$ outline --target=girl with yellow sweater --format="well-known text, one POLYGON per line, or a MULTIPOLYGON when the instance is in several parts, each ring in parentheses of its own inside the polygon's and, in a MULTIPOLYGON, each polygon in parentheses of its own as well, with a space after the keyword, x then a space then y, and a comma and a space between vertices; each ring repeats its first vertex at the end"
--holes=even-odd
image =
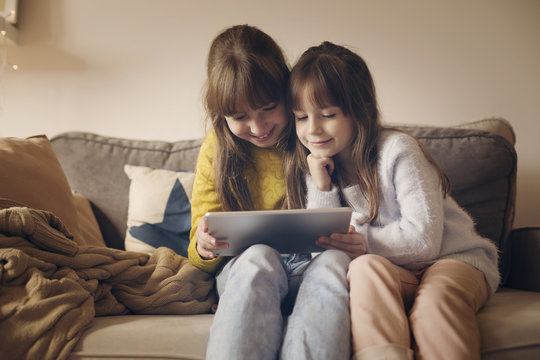
MULTIPOLYGON (((210 359, 258 359, 293 358, 344 359, 350 357, 350 328, 348 291, 346 273, 351 258, 341 250, 327 250, 312 260, 310 254, 281 254, 267 245, 254 245, 235 257, 216 257, 212 251, 228 246, 219 242, 208 233, 204 213, 211 211, 263 210, 285 208, 287 203, 283 158, 295 143, 295 134, 291 132, 292 120, 285 106, 289 70, 281 50, 274 40, 257 28, 243 25, 232 27, 219 34, 212 43, 208 58, 205 106, 213 127, 203 143, 198 160, 192 199, 192 227, 188 252, 190 261, 201 270, 216 274, 217 291, 220 299, 210 334, 206 356, 210 359)), ((290 165, 287 171, 296 171, 290 165)))

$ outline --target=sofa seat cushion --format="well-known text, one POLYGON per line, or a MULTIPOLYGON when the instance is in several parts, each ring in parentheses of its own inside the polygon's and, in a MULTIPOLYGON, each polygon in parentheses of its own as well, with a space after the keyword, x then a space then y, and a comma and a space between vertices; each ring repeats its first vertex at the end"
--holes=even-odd
MULTIPOLYGON (((213 315, 136 315, 96 317, 92 326, 83 336, 73 351, 69 359, 155 359, 204 359, 206 347, 213 315)), ((502 288, 493 296, 477 315, 481 334, 482 358, 491 360, 508 359, 540 359, 540 293, 502 288)))
POLYGON ((482 349, 482 358, 491 360, 506 359, 540 359, 540 292, 531 292, 505 288, 501 288, 488 302, 482 310, 477 315, 481 335, 482 349))
POLYGON ((96 317, 92 326, 85 334, 73 350, 69 360, 80 359, 176 359, 204 359, 210 327, 213 319, 213 315, 205 314, 203 315, 133 315, 96 317))

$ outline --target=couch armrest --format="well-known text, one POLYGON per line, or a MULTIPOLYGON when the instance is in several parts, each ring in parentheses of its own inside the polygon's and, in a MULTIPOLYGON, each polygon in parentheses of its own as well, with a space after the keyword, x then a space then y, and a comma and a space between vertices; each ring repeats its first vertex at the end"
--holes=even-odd
POLYGON ((540 292, 540 227, 527 227, 513 230, 511 234, 511 262, 509 279, 506 285, 508 287, 524 290, 540 292))

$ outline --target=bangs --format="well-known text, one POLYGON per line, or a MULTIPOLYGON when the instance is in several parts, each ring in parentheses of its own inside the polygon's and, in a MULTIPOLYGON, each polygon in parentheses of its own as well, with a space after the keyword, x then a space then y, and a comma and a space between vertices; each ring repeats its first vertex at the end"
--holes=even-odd
POLYGON ((291 82, 291 106, 293 110, 302 110, 305 106, 308 103, 320 108, 323 108, 336 105, 326 87, 319 79, 313 78, 295 79, 291 82))
POLYGON ((289 100, 293 110, 300 110, 305 106, 307 102, 317 107, 322 108, 333 106, 340 107, 345 113, 349 113, 349 108, 343 103, 344 95, 343 83, 338 73, 331 63, 323 60, 325 59, 321 57, 313 61, 304 63, 293 69, 291 75, 289 100))
POLYGON ((250 66, 241 66, 244 64, 232 63, 224 66, 214 73, 219 74, 215 79, 209 79, 210 81, 214 80, 214 84, 210 84, 209 89, 214 89, 215 93, 210 95, 208 99, 214 99, 213 103, 209 104, 215 113, 229 116, 246 111, 246 106, 252 109, 257 109, 266 105, 272 102, 277 102, 282 100, 286 82, 286 79, 273 77, 270 73, 258 65, 250 66))

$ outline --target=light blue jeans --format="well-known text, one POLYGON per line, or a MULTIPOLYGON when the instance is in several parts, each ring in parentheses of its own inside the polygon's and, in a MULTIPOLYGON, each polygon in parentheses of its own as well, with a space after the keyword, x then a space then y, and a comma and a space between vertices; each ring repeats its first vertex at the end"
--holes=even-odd
POLYGON ((216 276, 217 289, 220 297, 217 311, 211 328, 206 355, 207 359, 326 359, 349 359, 351 345, 348 283, 346 277, 350 258, 343 252, 336 250, 326 250, 311 260, 310 255, 293 254, 281 255, 272 248, 265 245, 254 245, 227 263, 216 276), (282 302, 294 304, 291 313, 285 321, 282 312, 282 302))

